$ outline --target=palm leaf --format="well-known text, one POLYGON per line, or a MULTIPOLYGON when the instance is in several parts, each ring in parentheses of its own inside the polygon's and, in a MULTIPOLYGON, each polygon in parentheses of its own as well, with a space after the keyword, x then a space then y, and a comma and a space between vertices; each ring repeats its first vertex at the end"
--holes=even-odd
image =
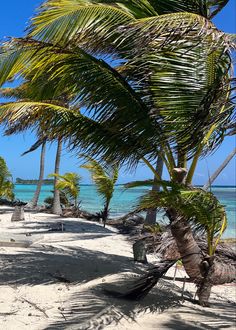
POLYGON ((26 151, 21 155, 23 156, 36 150, 43 144, 46 142, 46 138, 41 138, 39 139, 26 151))
POLYGON ((101 43, 105 35, 107 39, 107 35, 118 27, 134 20, 133 15, 113 6, 97 4, 87 2, 70 0, 64 0, 60 1, 48 1, 42 5, 41 9, 38 15, 33 18, 29 36, 47 42, 51 42, 65 46, 71 39, 75 40, 77 44, 81 44, 86 43, 90 49, 96 45, 101 47, 101 43))
POLYGON ((226 214, 224 208, 213 194, 199 189, 186 189, 180 188, 179 190, 173 189, 169 191, 158 192, 150 191, 141 198, 138 206, 138 210, 158 208, 167 209, 171 206, 174 208, 179 215, 185 217, 193 226, 198 231, 203 231, 207 236, 208 240, 209 254, 211 255, 215 252, 216 245, 227 226, 226 214))
POLYGON ((114 189, 114 183, 115 185, 117 178, 118 180, 118 167, 107 163, 104 167, 91 157, 86 155, 82 155, 82 157, 88 162, 83 165, 81 165, 81 168, 84 168, 90 171, 92 179, 96 185, 98 193, 106 200, 104 201, 110 200, 112 197, 114 189))
POLYGON ((70 172, 63 175, 62 175, 54 173, 49 175, 48 177, 53 177, 58 179, 56 184, 56 188, 64 193, 68 199, 77 199, 80 191, 80 188, 79 183, 81 179, 81 176, 76 173, 70 172))

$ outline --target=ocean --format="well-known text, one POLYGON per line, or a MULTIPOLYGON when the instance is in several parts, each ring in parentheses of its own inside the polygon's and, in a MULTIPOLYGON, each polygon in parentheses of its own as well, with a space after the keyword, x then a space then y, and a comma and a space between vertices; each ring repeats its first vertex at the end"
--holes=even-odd
MULTIPOLYGON (((143 193, 147 191, 147 188, 141 187, 129 189, 124 189, 123 185, 116 185, 110 208, 110 214, 112 218, 130 212, 135 206, 136 202, 143 193)), ((220 201, 224 205, 226 209, 228 221, 228 226, 224 234, 224 238, 231 238, 236 237, 236 187, 213 186, 212 191, 220 201)), ((81 202, 81 208, 90 212, 97 212, 101 210, 103 203, 101 197, 97 193, 94 185, 81 185, 81 189, 79 199, 81 202)), ((15 198, 26 202, 32 199, 36 187, 35 185, 31 185, 15 184, 15 198)), ((44 199, 52 194, 53 186, 49 185, 43 185, 40 196, 39 204, 43 204, 44 199)), ((158 221, 167 221, 161 212, 158 216, 158 221)))

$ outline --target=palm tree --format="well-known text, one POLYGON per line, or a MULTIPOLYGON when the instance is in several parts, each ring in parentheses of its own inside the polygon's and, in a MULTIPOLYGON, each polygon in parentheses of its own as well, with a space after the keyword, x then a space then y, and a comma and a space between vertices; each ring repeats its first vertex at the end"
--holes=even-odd
POLYGON ((11 180, 10 179, 12 178, 10 173, 7 167, 5 160, 1 157, 0 158, 0 197, 4 197, 9 199, 12 200, 14 199, 14 195, 13 190, 14 186, 11 180))
MULTIPOLYGON (((151 169, 166 195, 161 200, 159 194, 153 194, 153 203, 148 203, 152 208, 161 206, 159 198, 167 212, 173 237, 176 241, 186 271, 199 287, 198 293, 201 304, 207 303, 209 296, 211 284, 218 284, 232 280, 234 276, 227 276, 227 266, 223 269, 217 261, 209 258, 200 249, 194 237, 189 221, 194 217, 200 222, 207 211, 200 208, 202 202, 206 201, 207 208, 214 207, 214 216, 208 220, 222 224, 217 230, 220 236, 225 226, 225 214, 212 195, 196 191, 191 185, 196 166, 200 157, 215 149, 221 142, 224 135, 225 124, 230 122, 234 106, 231 96, 233 88, 230 69, 231 63, 230 50, 234 48, 232 37, 217 30, 209 20, 227 4, 227 0, 215 1, 181 1, 174 0, 153 2, 143 1, 136 3, 125 2, 93 3, 70 0, 61 0, 60 2, 48 1, 44 3, 38 15, 34 18, 29 35, 24 39, 15 39, 3 46, 0 64, 0 84, 20 72, 27 74, 29 67, 37 71, 34 77, 35 83, 46 71, 51 82, 60 81, 57 87, 57 92, 66 87, 76 95, 76 101, 87 107, 90 117, 70 112, 65 108, 44 103, 44 112, 41 107, 36 113, 45 115, 41 120, 48 123, 47 129, 53 138, 58 134, 69 141, 71 148, 82 148, 92 157, 99 156, 110 162, 128 163, 129 166, 135 166, 141 160, 151 169), (157 155, 161 156, 170 176, 170 182, 163 182, 152 164, 157 155), (119 60, 119 66, 113 67, 103 60, 97 58, 97 54, 108 54, 119 60), (193 208, 196 215, 186 212, 186 196, 199 207, 193 208), (188 159, 190 163, 189 170, 186 170, 188 159)), ((31 109, 33 103, 23 103, 13 104, 18 119, 31 109)), ((209 250, 214 255, 213 233, 208 232, 209 250)), ((5 105, 3 112, 7 113, 8 109, 5 105)))
POLYGON ((55 164, 55 168, 54 173, 55 173, 54 180, 54 188, 53 193, 54 199, 53 197, 52 213, 55 214, 60 215, 62 214, 62 210, 60 200, 60 190, 58 189, 58 185, 59 183, 58 178, 60 166, 61 155, 62 147, 62 143, 61 139, 58 139, 56 154, 55 164))
POLYGON ((53 177, 59 178, 56 185, 56 189, 63 193, 66 196, 67 200, 72 200, 74 204, 74 207, 77 208, 78 206, 78 198, 80 190, 79 181, 80 183, 81 177, 76 173, 71 172, 69 173, 65 173, 64 175, 60 175, 55 173, 48 176, 53 177))
POLYGON ((29 151, 25 152, 23 155, 34 150, 38 147, 38 144, 41 144, 40 163, 39 178, 38 177, 37 187, 34 194, 33 198, 27 203, 26 207, 32 208, 36 208, 37 207, 40 194, 43 182, 44 176, 45 161, 46 147, 46 139, 43 139, 43 141, 38 141, 31 147, 29 151))
MULTIPOLYGON (((147 212, 145 220, 145 224, 150 225, 154 225, 156 222, 157 213, 157 209, 155 208, 153 209, 148 209, 147 212)), ((155 170, 159 174, 160 178, 162 177, 163 167, 163 161, 161 157, 158 157, 155 170)), ((160 191, 160 183, 159 185, 155 176, 154 177, 154 183, 152 187, 152 191, 160 191)))
MULTIPOLYGON (((43 184, 44 174, 46 146, 46 139, 44 138, 39 138, 36 142, 30 149, 23 153, 23 155, 27 154, 27 153, 35 151, 37 148, 41 146, 40 163, 40 168, 38 181, 36 189, 34 194, 32 200, 28 202, 26 206, 30 208, 34 208, 37 207, 38 202, 42 185, 43 184)), ((28 87, 28 84, 23 83, 21 86, 13 88, 1 88, 0 91, 0 95, 4 97, 5 98, 10 98, 21 100, 26 100, 30 99, 31 93, 28 87)), ((6 134, 11 135, 11 134, 15 134, 17 132, 17 128, 15 129, 11 128, 6 131, 6 134)))
POLYGON ((104 205, 103 209, 100 214, 105 228, 106 221, 109 215, 109 206, 113 195, 114 189, 115 184, 118 178, 118 166, 107 163, 103 166, 97 161, 91 157, 83 155, 83 156, 88 162, 80 167, 87 169, 91 174, 92 181, 95 183, 98 192, 102 197, 104 201, 104 205))
MULTIPOLYGON (((29 77, 20 86, 13 88, 1 88, 0 93, 3 96, 9 98, 18 99, 18 102, 33 101, 38 101, 42 102, 44 98, 48 100, 48 102, 66 105, 69 97, 66 93, 64 88, 64 93, 60 93, 60 95, 54 95, 55 84, 45 82, 45 76, 38 81, 44 81, 44 84, 34 83, 30 80, 33 74, 32 70, 29 77)), ((22 154, 24 155, 29 152, 32 152, 42 145, 40 161, 40 170, 38 184, 34 195, 31 201, 26 206, 36 208, 38 201, 43 181, 44 173, 44 167, 46 147, 46 141, 47 139, 44 135, 45 123, 38 126, 38 132, 39 140, 26 152, 22 154)), ((5 122, 7 122, 7 126, 6 135, 14 134, 30 127, 35 126, 36 121, 40 122, 40 121, 35 112, 38 105, 31 108, 30 118, 27 118, 27 124, 24 125, 21 120, 13 125, 8 118, 10 119, 11 113, 11 107, 10 105, 9 114, 5 118, 5 122)), ((54 177, 54 184, 52 213, 59 215, 62 213, 59 190, 56 188, 57 184, 57 177, 54 177)), ((55 160, 55 173, 59 174, 62 145, 62 139, 57 137, 55 140, 57 141, 57 148, 55 160)), ((12 109, 12 114, 14 118, 14 109, 12 109)))

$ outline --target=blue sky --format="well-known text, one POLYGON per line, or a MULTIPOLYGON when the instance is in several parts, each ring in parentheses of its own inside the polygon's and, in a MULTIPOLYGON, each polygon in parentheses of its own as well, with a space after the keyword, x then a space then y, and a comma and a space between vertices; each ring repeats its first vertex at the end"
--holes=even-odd
MULTIPOLYGON (((36 141, 33 134, 29 132, 27 133, 9 137, 0 136, 0 155, 5 158, 12 173, 14 178, 18 177, 25 178, 36 178, 38 174, 39 151, 27 155, 23 157, 19 156, 36 141)), ((4 40, 5 37, 14 36, 22 36, 23 32, 26 27, 28 19, 33 16, 35 9, 42 1, 36 0, 10 0, 1 2, 0 21, 0 40, 4 40)), ((201 161, 196 171, 194 182, 197 184, 204 184, 208 177, 208 168, 211 174, 231 151, 235 147, 236 143, 235 137, 231 137, 226 139, 220 148, 211 156, 201 161)), ((236 0, 230 0, 229 3, 214 21, 218 28, 229 33, 236 33, 236 0)), ((65 149, 63 151, 61 167, 61 173, 72 171, 79 172, 83 177, 83 183, 89 183, 89 177, 86 171, 79 168, 79 160, 65 149)), ((119 183, 130 181, 136 179, 142 179, 149 178, 153 175, 141 164, 135 173, 126 172, 125 169, 120 172, 119 183)), ((236 185, 236 175, 235 177, 236 160, 234 159, 220 176, 215 183, 219 185, 236 185)), ((46 175, 53 172, 55 152, 55 146, 51 145, 47 150, 46 161, 46 175)))

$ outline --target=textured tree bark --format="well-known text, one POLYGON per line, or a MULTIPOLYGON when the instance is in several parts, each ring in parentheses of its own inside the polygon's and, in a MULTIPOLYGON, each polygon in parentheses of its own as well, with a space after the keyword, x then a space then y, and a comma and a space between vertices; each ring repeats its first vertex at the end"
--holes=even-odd
POLYGON ((235 271, 235 266, 230 264, 222 264, 219 257, 207 255, 199 246, 193 236, 191 228, 185 219, 182 217, 177 216, 174 210, 170 209, 167 212, 170 222, 171 233, 175 240, 180 258, 181 258, 186 272, 190 278, 198 287, 197 294, 199 298, 199 303, 203 306, 207 306, 209 305, 208 301, 210 296, 212 286, 228 283, 236 280, 235 271))
MULTIPOLYGON (((153 225, 156 223, 157 209, 150 209, 149 211, 148 209, 145 220, 145 224, 152 225, 153 225)), ((163 161, 161 157, 159 156, 157 160, 156 166, 156 170, 157 172, 160 176, 161 178, 163 171, 163 161)), ((154 179, 154 184, 152 188, 152 191, 160 191, 160 185, 155 181, 157 181, 155 176, 154 179)))
POLYGON ((195 280, 198 279, 202 279, 201 269, 200 266, 204 258, 201 250, 195 240, 193 236, 192 231, 189 225, 186 220, 182 217, 178 216, 173 208, 166 211, 170 221, 170 227, 172 235, 174 238, 181 258, 185 269, 190 278, 195 280))
POLYGON ((40 160, 40 170, 38 182, 36 190, 33 197, 31 201, 27 203, 26 207, 33 208, 37 207, 38 202, 40 194, 43 181, 44 177, 45 158, 46 148, 46 142, 43 142, 42 144, 40 160))
POLYGON ((209 262, 208 256, 203 253, 193 236, 192 231, 190 226, 184 218, 177 215, 175 211, 170 209, 167 213, 170 220, 170 226, 172 235, 174 238, 184 267, 186 272, 192 281, 196 284, 198 288, 197 293, 199 300, 199 304, 203 306, 208 306, 208 301, 210 296, 212 284, 211 281, 212 263, 209 262))
MULTIPOLYGON (((52 209, 52 213, 55 214, 60 215, 62 214, 62 210, 60 202, 60 193, 58 189, 56 187, 58 180, 59 179, 55 177, 54 180, 54 196, 52 209)), ((57 174, 59 174, 60 164, 62 147, 62 143, 61 139, 58 139, 57 149, 55 163, 55 169, 54 173, 57 174)))

